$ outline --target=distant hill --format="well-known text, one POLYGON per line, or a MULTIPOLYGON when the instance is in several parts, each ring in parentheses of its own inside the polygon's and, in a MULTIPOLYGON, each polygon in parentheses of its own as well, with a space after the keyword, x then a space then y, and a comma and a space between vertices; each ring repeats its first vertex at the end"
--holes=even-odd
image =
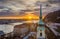
POLYGON ((56 11, 55 11, 48 14, 46 16, 44 19, 45 22, 49 22, 60 23, 60 10, 56 11))

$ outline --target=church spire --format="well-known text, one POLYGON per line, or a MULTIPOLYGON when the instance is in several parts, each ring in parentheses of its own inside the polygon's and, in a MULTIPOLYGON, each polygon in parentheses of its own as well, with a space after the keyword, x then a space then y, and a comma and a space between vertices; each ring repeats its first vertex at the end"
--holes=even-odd
POLYGON ((39 23, 40 25, 44 25, 44 23, 42 17, 42 4, 40 4, 40 16, 39 23))
POLYGON ((40 5, 40 20, 42 20, 42 5, 40 5))

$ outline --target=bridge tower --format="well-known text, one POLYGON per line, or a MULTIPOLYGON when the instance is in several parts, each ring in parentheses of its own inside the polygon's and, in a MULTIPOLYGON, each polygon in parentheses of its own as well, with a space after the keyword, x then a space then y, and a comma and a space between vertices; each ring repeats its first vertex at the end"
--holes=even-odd
POLYGON ((37 39, 45 39, 45 25, 42 19, 42 5, 40 5, 40 15, 39 24, 38 22, 39 26, 37 28, 37 39))

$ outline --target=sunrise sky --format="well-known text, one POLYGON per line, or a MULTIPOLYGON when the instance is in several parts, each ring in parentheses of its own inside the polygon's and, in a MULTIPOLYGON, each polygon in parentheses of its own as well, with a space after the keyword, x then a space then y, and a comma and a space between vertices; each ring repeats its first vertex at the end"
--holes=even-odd
MULTIPOLYGON (((13 15, 18 15, 25 14, 23 13, 25 12, 21 13, 22 11, 20 10, 28 10, 29 9, 30 10, 39 9, 40 6, 38 5, 40 4, 44 5, 41 7, 45 8, 43 9, 43 13, 44 15, 48 13, 49 12, 56 11, 54 10, 59 10, 60 9, 59 5, 60 6, 58 0, 52 0, 55 1, 58 3, 53 4, 55 3, 51 4, 49 3, 49 0, 4 0, 0 0, 0 16, 4 16, 8 15, 6 16, 13 15), (47 8, 46 4, 50 5, 48 6, 47 8)), ((40 15, 39 14, 39 11, 36 11, 37 13, 36 14, 40 15)), ((34 10, 33 13, 34 12, 35 12, 34 10)), ((34 13, 34 14, 35 14, 36 13, 34 13)), ((52 1, 51 0, 50 1, 52 1)))

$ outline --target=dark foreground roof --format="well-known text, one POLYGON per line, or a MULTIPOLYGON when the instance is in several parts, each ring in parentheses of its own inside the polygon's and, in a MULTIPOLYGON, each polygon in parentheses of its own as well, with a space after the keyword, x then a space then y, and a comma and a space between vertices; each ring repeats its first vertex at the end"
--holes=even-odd
POLYGON ((60 10, 56 11, 55 11, 48 14, 46 16, 44 19, 45 22, 51 22, 60 23, 60 10))

